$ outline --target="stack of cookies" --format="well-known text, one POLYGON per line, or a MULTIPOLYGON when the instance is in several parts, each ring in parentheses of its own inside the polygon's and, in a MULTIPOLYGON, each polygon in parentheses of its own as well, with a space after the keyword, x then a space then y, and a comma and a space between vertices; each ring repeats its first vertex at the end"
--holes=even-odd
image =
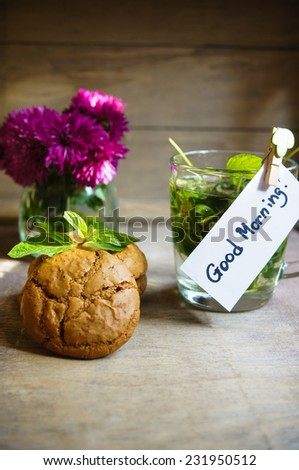
POLYGON ((92 251, 83 245, 50 257, 43 255, 33 260, 28 271, 28 279, 22 292, 20 309, 23 326, 30 337, 45 348, 65 356, 88 359, 101 357, 112 353, 128 341, 134 332, 140 317, 140 297, 146 286, 146 277, 147 263, 144 253, 134 244, 130 244, 120 252, 110 252, 99 249, 92 251))

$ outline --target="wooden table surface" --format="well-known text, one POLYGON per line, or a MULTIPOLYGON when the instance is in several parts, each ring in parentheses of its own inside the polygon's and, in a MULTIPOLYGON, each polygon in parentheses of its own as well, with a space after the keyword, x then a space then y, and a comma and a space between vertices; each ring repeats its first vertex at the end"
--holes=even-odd
MULTIPOLYGON (((0 421, 1 425, 1 449, 299 449, 298 278, 280 281, 274 296, 268 304, 259 310, 238 314, 224 314, 210 313, 194 309, 183 301, 176 291, 171 244, 165 241, 165 228, 160 227, 157 242, 148 239, 140 244, 149 261, 149 285, 142 299, 141 320, 132 339, 118 351, 106 358, 88 361, 62 358, 48 352, 33 343, 22 330, 18 313, 17 296, 25 281, 28 262, 0 259, 1 298, 0 331, 1 386, 0 421)), ((298 251, 299 231, 291 233, 288 256, 295 257, 298 251)), ((13 232, 3 226, 1 230, 2 239, 13 240, 13 232)))
MULTIPOLYGON (((11 261, 5 255, 18 239, 15 218, 18 214, 21 188, 0 170, 0 358, 1 362, 0 449, 295 449, 299 447, 298 278, 281 281, 272 300, 260 310, 239 314, 208 313, 190 308, 176 292, 171 244, 164 242, 165 230, 160 224, 158 242, 147 240, 141 243, 149 262, 149 286, 143 297, 141 321, 132 339, 122 348, 107 358, 91 361, 83 361, 60 358, 36 346, 22 330, 18 314, 17 297, 25 281, 28 261, 11 261)), ((117 180, 122 212, 127 216, 161 216, 163 201, 168 201, 169 158, 174 152, 167 139, 171 136, 184 150, 214 148, 264 151, 272 127, 277 125, 293 129, 298 147, 299 98, 298 87, 299 49, 299 29, 294 0, 270 3, 253 0, 249 2, 197 0, 169 0, 145 2, 126 0, 119 2, 56 0, 45 2, 38 0, 0 0, 0 120, 12 111, 33 106, 46 106, 61 112, 80 88, 99 90, 121 97, 129 105, 126 109, 130 130, 123 143, 130 149, 127 160, 120 163, 117 180)), ((299 232, 293 232, 289 246, 293 258, 298 257, 299 232)))

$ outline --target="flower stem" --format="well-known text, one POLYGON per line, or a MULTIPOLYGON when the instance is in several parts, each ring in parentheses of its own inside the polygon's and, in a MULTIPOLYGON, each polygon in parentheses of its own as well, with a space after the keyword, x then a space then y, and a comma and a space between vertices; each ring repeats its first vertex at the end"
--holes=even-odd
POLYGON ((169 138, 169 142, 182 157, 188 165, 192 167, 194 165, 191 162, 182 150, 176 143, 173 139, 169 138))

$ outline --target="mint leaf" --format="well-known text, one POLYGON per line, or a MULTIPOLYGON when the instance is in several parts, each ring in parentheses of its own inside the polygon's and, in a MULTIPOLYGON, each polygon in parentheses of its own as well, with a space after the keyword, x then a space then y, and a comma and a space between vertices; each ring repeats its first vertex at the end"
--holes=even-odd
POLYGON ((238 154, 233 156, 228 160, 226 165, 226 169, 234 171, 252 171, 256 172, 260 169, 262 165, 262 161, 261 157, 255 155, 249 154, 238 154))
POLYGON ((122 247, 125 247, 130 244, 139 241, 139 239, 121 232, 111 231, 113 234, 113 235, 118 241, 122 247))
POLYGON ((93 240, 96 232, 96 230, 93 225, 88 225, 87 233, 86 237, 86 241, 93 240))
POLYGON ((139 240, 138 239, 119 232, 104 228, 103 223, 98 220, 96 222, 93 217, 91 222, 87 224, 81 216, 72 211, 65 211, 64 217, 70 226, 75 229, 81 240, 78 241, 64 232, 56 231, 53 226, 46 222, 39 222, 37 228, 43 231, 27 240, 18 244, 7 254, 13 258, 20 258, 24 256, 45 254, 51 256, 73 248, 79 245, 86 245, 92 248, 98 248, 109 251, 121 251, 129 244, 139 240))
POLYGON ((52 240, 56 242, 60 245, 69 244, 73 243, 71 239, 67 234, 67 233, 54 230, 48 222, 38 221, 36 225, 37 225, 38 228, 42 230, 42 232, 36 237, 32 237, 26 241, 28 241, 34 243, 39 241, 44 244, 44 241, 48 241, 52 240))
POLYGON ((128 235, 124 233, 108 229, 103 227, 103 225, 100 225, 100 228, 96 228, 97 224, 93 221, 89 222, 88 220, 88 227, 87 231, 86 242, 92 241, 103 244, 107 244, 118 247, 125 247, 129 244, 139 241, 139 239, 128 235))
POLYGON ((19 258, 30 255, 36 255, 45 254, 49 256, 60 253, 66 250, 70 249, 75 245, 68 245, 52 246, 42 245, 35 243, 30 242, 21 242, 13 247, 8 254, 12 258, 19 258))
POLYGON ((97 241, 110 244, 117 246, 122 246, 120 242, 116 236, 115 236, 114 232, 108 229, 100 229, 95 232, 95 237, 96 241, 97 241))
POLYGON ((97 230, 105 228, 104 227, 104 223, 98 218, 100 217, 91 216, 87 216, 86 221, 88 228, 92 227, 97 230))
POLYGON ((65 233, 63 232, 51 231, 47 234, 49 238, 57 242, 58 244, 63 245, 69 245, 73 243, 72 239, 65 233))
POLYGON ((195 210, 196 216, 198 216, 202 218, 211 217, 209 216, 214 215, 214 211, 211 207, 204 204, 198 204, 195 206, 195 210))
POLYGON ((124 247, 113 245, 115 244, 104 243, 100 241, 89 241, 85 243, 84 244, 85 247, 86 245, 96 249, 102 249, 108 251, 113 251, 117 252, 122 251, 124 247))
POLYGON ((71 226, 77 231, 80 238, 85 239, 87 235, 87 225, 83 218, 78 214, 72 211, 65 211, 64 213, 64 217, 71 226))

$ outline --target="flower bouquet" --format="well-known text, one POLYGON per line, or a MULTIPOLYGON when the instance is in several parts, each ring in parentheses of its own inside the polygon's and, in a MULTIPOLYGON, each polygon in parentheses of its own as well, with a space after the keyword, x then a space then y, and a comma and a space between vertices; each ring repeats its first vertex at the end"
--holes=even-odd
POLYGON ((128 149, 120 142, 128 128, 128 122, 124 113, 125 103, 119 98, 101 92, 79 89, 77 95, 72 98, 70 106, 61 113, 43 106, 22 109, 7 115, 0 129, 0 169, 4 170, 17 183, 24 187, 20 210, 19 224, 20 238, 24 241, 34 226, 36 218, 46 218, 49 222, 62 216, 65 210, 76 210, 84 216, 87 210, 103 218, 103 214, 111 216, 113 209, 117 206, 115 189, 113 185, 119 160, 125 158, 128 149))

